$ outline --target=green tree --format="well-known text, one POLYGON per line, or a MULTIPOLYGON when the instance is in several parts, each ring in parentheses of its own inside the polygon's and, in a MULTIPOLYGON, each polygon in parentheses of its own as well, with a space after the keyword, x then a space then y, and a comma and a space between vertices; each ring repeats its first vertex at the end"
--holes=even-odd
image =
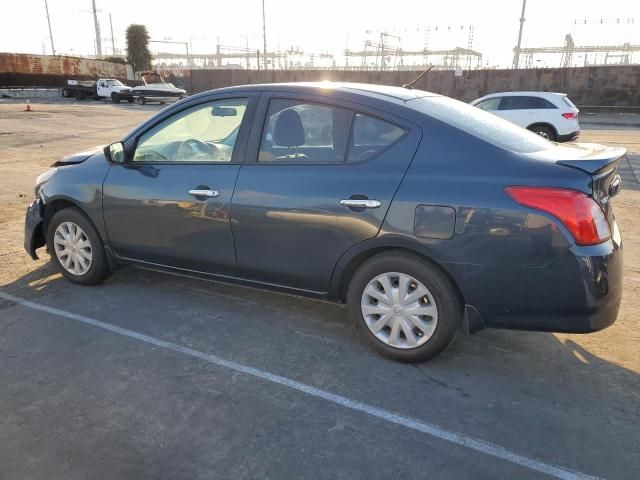
POLYGON ((146 26, 138 24, 130 24, 126 31, 127 53, 127 60, 133 67, 134 71, 141 71, 150 69, 152 56, 148 47, 149 39, 149 35, 146 26))

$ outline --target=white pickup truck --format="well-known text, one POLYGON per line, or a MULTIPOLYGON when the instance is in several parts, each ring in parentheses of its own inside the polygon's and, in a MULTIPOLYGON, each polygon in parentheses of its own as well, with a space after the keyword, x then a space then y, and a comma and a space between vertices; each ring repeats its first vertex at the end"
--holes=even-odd
POLYGON ((132 88, 125 85, 119 80, 111 78, 100 78, 95 81, 67 80, 67 86, 62 89, 62 96, 66 98, 73 97, 80 101, 88 98, 93 99, 97 99, 110 98, 114 103, 118 103, 122 100, 126 100, 130 103, 134 102, 134 97, 132 93, 132 88))

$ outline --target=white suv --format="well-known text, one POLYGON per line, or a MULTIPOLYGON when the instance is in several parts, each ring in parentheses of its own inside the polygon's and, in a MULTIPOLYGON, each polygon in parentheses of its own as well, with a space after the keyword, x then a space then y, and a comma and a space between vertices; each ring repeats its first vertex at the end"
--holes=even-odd
POLYGON ((579 111, 566 94, 546 92, 503 92, 488 95, 471 102, 472 105, 501 117, 538 134, 552 141, 565 142, 575 140, 581 131, 578 121, 578 115, 579 111))

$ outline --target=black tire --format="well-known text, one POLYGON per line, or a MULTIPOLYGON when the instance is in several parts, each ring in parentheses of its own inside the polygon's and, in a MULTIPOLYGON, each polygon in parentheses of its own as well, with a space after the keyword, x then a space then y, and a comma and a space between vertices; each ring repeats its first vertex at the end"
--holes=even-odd
POLYGON ((134 101, 133 97, 128 97, 127 100, 127 102, 131 104, 131 103, 135 102, 134 101))
POLYGON ((138 99, 138 104, 140 105, 144 105, 146 102, 145 97, 141 96, 139 96, 138 99))
POLYGON ((116 103, 116 104, 120 103, 121 98, 119 94, 115 92, 114 91, 111 95, 111 99, 112 103, 116 103))
POLYGON ((51 259, 58 270, 65 278, 74 283, 82 285, 95 285, 102 282, 111 275, 111 271, 109 267, 104 245, 100 237, 92 223, 79 209, 70 207, 61 210, 55 213, 48 223, 47 232, 47 247, 51 255, 51 259), (65 222, 71 222, 79 226, 85 233, 90 243, 92 258, 90 267, 83 275, 75 275, 64 268, 57 255, 54 244, 54 238, 55 232, 59 225, 65 222))
POLYGON ((61 93, 64 98, 69 98, 70 96, 70 90, 69 92, 68 88, 63 88, 61 93))
POLYGON ((545 125, 534 125, 529 127, 529 130, 551 141, 556 141, 556 137, 555 133, 552 128, 545 125))
POLYGON ((457 333, 463 317, 463 306, 455 286, 446 274, 438 267, 418 255, 401 251, 388 251, 374 256, 362 264, 356 271, 351 279, 347 292, 347 306, 350 317, 357 331, 376 351, 391 359, 406 362, 421 362, 435 357, 447 348, 457 333), (421 282, 430 292, 438 309, 438 320, 432 336, 422 345, 407 349, 393 347, 378 339, 366 324, 361 311, 361 301, 365 287, 377 276, 389 272, 394 272, 406 274, 421 282))

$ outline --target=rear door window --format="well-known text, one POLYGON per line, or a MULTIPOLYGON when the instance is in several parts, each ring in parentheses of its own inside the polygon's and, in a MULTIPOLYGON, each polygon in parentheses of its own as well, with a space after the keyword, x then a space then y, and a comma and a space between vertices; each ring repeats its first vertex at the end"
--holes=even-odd
POLYGON ((259 154, 259 162, 329 163, 344 163, 350 126, 353 114, 350 110, 334 106, 295 100, 283 99, 272 99, 269 105, 266 122, 266 126, 263 132, 259 154))
POLYGON ((366 161, 376 156, 400 140, 406 134, 406 129, 386 120, 337 106, 289 99, 274 99, 270 101, 260 147, 258 161, 266 163, 337 163, 366 161))

